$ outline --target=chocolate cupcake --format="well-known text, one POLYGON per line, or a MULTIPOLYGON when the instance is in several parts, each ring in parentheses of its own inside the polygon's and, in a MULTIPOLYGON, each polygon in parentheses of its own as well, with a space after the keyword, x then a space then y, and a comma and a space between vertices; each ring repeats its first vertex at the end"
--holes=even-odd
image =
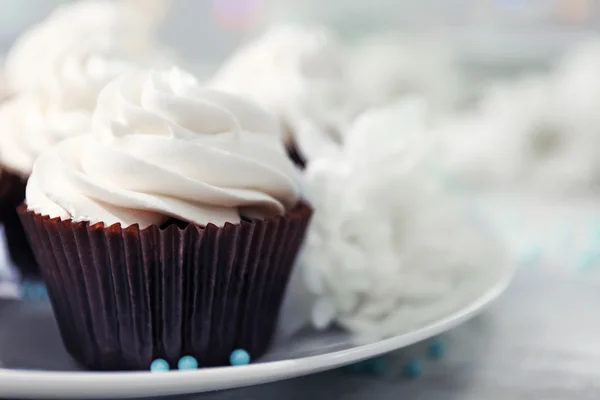
POLYGON ((144 71, 122 76, 103 88, 93 118, 93 134, 71 138, 43 152, 37 160, 27 186, 26 203, 19 211, 46 283, 66 350, 87 369, 118 370, 147 369, 155 358, 162 358, 175 367, 179 358, 186 355, 195 356, 200 366, 225 365, 233 349, 244 348, 254 359, 265 353, 271 340, 288 278, 312 213, 311 208, 300 200, 298 174, 279 140, 279 126, 275 118, 255 104, 227 94, 199 87, 195 79, 177 68, 167 72, 144 71))

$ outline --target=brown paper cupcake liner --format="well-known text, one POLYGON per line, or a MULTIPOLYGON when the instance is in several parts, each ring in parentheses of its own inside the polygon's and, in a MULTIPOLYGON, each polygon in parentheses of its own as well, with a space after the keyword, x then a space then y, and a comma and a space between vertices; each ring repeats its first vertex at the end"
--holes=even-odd
POLYGON ((38 275, 39 271, 26 235, 16 209, 25 200, 26 179, 10 171, 3 169, 0 176, 0 222, 3 226, 10 257, 14 265, 18 267, 23 276, 38 275))
POLYGON ((200 366, 226 365, 232 350, 239 348, 245 349, 254 360, 265 353, 272 339, 279 310, 290 273, 313 211, 307 204, 301 203, 286 215, 263 220, 253 219, 219 228, 212 224, 202 227, 191 224, 182 228, 173 223, 165 227, 151 226, 142 230, 136 225, 123 228, 118 224, 109 226, 49 218, 35 213, 22 206, 18 210, 48 288, 49 295, 64 344, 74 359, 87 368, 103 370, 124 370, 147 369, 155 358, 164 358, 174 368, 182 355, 190 355, 196 358, 200 366))
POLYGON ((302 154, 300 152, 296 145, 292 143, 292 144, 287 147, 287 152, 289 157, 294 163, 297 167, 303 170, 306 166, 306 161, 302 154))

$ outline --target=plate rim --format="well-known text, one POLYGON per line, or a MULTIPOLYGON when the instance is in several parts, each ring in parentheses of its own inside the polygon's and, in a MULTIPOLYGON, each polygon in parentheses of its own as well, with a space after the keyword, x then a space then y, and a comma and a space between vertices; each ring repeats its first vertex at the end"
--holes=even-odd
POLYGON ((79 398, 84 397, 90 399, 154 397, 197 393, 245 387, 308 375, 336 368, 391 352, 427 339, 452 329, 460 325, 479 314, 508 288, 516 272, 516 267, 512 265, 504 267, 496 280, 481 290, 480 295, 459 309, 421 327, 399 335, 372 343, 321 354, 285 360, 280 360, 234 367, 228 366, 208 368, 191 371, 171 371, 163 373, 153 373, 149 371, 98 372, 82 371, 49 371, 0 368, 0 398, 20 397, 41 399, 60 398, 79 398))

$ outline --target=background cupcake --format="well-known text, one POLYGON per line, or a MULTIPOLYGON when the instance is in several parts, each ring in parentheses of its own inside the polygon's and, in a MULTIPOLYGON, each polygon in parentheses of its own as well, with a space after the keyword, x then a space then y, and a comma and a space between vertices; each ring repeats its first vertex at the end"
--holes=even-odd
POLYGON ((338 141, 340 131, 354 111, 350 94, 350 86, 345 76, 345 51, 330 31, 320 27, 306 28, 298 26, 283 26, 270 29, 254 41, 241 48, 230 57, 210 81, 210 85, 220 90, 243 95, 253 99, 272 111, 278 116, 284 129, 284 142, 296 164, 303 165, 306 157, 302 153, 303 142, 308 142, 305 147, 312 149, 315 135, 326 135, 330 140, 338 141))
POLYGON ((3 171, 0 181, 0 220, 5 226, 11 257, 24 273, 36 272, 35 264, 14 208, 24 200, 25 184, 37 155, 47 147, 70 136, 89 133, 91 125, 91 113, 95 105, 98 93, 107 82, 136 65, 152 63, 160 52, 160 47, 154 45, 147 22, 135 16, 132 9, 124 6, 119 2, 87 1, 59 8, 45 20, 24 34, 13 47, 6 61, 6 71, 8 83, 15 95, 0 108, 0 165, 3 171))
POLYGON ((15 42, 6 58, 6 71, 7 83, 13 92, 20 92, 37 87, 56 67, 56 58, 68 48, 80 46, 91 37, 99 35, 113 46, 121 48, 129 57, 156 63, 165 57, 166 49, 159 47, 154 37, 158 22, 161 14, 155 5, 162 3, 152 0, 146 2, 145 12, 140 11, 140 1, 128 0, 121 1, 99 0, 83 0, 57 7, 49 16, 23 33, 15 42))
POLYGON ((86 367, 96 369, 146 369, 157 356, 174 365, 182 355, 193 355, 201 365, 225 365, 232 350, 244 347, 254 359, 265 352, 273 334, 279 308, 292 266, 311 215, 311 209, 299 200, 297 171, 285 153, 276 119, 255 104, 227 94, 201 88, 192 77, 176 69, 166 72, 141 72, 124 75, 107 85, 100 95, 94 117, 93 134, 73 137, 44 151, 37 160, 27 186, 27 199, 21 215, 42 270, 65 345, 74 358, 86 367))

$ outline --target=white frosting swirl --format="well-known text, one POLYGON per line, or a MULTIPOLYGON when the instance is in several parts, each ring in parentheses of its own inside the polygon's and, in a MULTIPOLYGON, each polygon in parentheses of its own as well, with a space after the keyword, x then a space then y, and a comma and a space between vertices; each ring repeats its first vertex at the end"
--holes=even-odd
POLYGON ((345 79, 344 52, 331 33, 321 28, 303 28, 296 26, 284 26, 271 29, 262 36, 240 49, 223 65, 210 82, 211 86, 220 90, 241 94, 253 99, 274 112, 280 119, 286 129, 286 142, 301 131, 299 126, 307 121, 317 125, 320 131, 326 134, 328 130, 338 130, 346 124, 353 110, 349 100, 348 91, 350 87, 345 79))
POLYGON ((297 172, 287 156, 281 143, 279 127, 274 117, 256 105, 235 96, 212 90, 201 88, 193 77, 175 68, 168 72, 150 71, 126 74, 109 83, 100 94, 93 119, 93 134, 68 139, 42 153, 35 164, 27 188, 26 201, 29 208, 39 213, 61 218, 128 225, 137 223, 142 227, 161 223, 171 217, 204 225, 208 223, 222 225, 226 222, 238 223, 241 217, 263 217, 282 214, 298 201, 297 172))
POLYGON ((128 54, 128 50, 113 42, 111 38, 100 34, 94 34, 87 39, 64 47, 55 56, 47 71, 40 71, 40 80, 34 90, 47 98, 49 107, 54 110, 60 110, 76 108, 82 108, 91 110, 95 107, 98 94, 107 83, 122 73, 132 69, 133 65, 144 64, 143 60, 137 59, 128 54))
POLYGON ((40 72, 38 85, 17 95, 0 108, 0 124, 3 133, 0 137, 0 161, 11 169, 24 176, 29 175, 34 161, 41 150, 71 135, 87 133, 91 130, 91 113, 95 106, 98 93, 110 81, 122 73, 132 69, 136 62, 127 58, 125 49, 116 47, 112 40, 99 34, 94 34, 85 41, 71 43, 55 55, 47 70, 40 72))
POLYGON ((138 17, 130 1, 85 0, 71 5, 59 7, 44 21, 23 35, 12 49, 6 63, 8 79, 17 93, 14 99, 0 110, 0 125, 3 133, 0 137, 0 162, 25 177, 29 175, 34 161, 41 150, 69 136, 91 131, 91 116, 100 90, 111 80, 135 66, 146 65, 152 56, 161 52, 151 39, 151 18, 138 17))
POLYGON ((126 54, 134 58, 154 57, 156 47, 152 37, 153 24, 133 8, 125 1, 87 0, 59 7, 44 20, 23 34, 12 47, 6 59, 6 73, 12 92, 26 91, 40 84, 55 70, 56 58, 65 53, 67 48, 71 51, 77 47, 86 48, 91 37, 99 36, 112 47, 124 48, 126 54))
POLYGON ((27 93, 9 100, 0 107, 0 129, 2 133, 0 137, 0 160, 3 166, 21 175, 25 178, 30 174, 34 162, 40 152, 49 146, 73 135, 89 133, 91 122, 91 112, 86 109, 77 108, 59 112, 55 112, 50 109, 46 100, 34 94, 27 93))

